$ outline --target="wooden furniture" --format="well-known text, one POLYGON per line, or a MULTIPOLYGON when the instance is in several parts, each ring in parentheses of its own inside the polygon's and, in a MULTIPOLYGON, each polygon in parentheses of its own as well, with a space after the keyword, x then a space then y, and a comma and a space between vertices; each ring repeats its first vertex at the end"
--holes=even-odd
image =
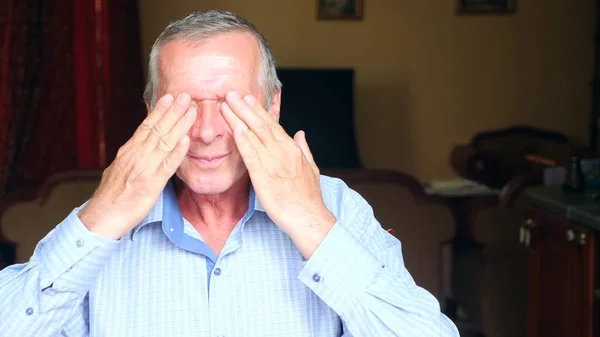
POLYGON ((444 285, 447 296, 444 304, 445 312, 457 325, 461 331, 476 334, 481 331, 481 311, 482 286, 481 278, 484 262, 482 251, 485 246, 475 239, 473 229, 479 214, 486 209, 497 205, 500 192, 481 185, 466 181, 459 183, 438 183, 430 184, 427 189, 428 194, 437 199, 451 210, 455 223, 453 238, 444 242, 442 248, 442 254, 445 258, 443 268, 446 272, 444 276, 444 285))
POLYGON ((523 288, 522 284, 526 282, 526 268, 521 249, 516 241, 522 217, 521 206, 524 187, 542 184, 542 171, 536 170, 517 175, 508 182, 502 190, 491 189, 472 183, 457 184, 456 182, 436 188, 434 184, 428 188, 428 193, 434 195, 451 209, 456 222, 455 237, 443 247, 449 252, 443 254, 452 258, 445 262, 449 267, 448 297, 445 305, 447 314, 459 325, 471 331, 488 337, 521 336, 525 335, 526 302, 514 296, 523 288))
MULTIPOLYGON (((7 247, 4 252, 0 252, 0 261, 4 260, 6 264, 23 263, 28 261, 37 243, 74 209, 90 198, 101 178, 101 171, 94 170, 64 172, 50 177, 38 189, 28 188, 18 189, 0 200, 0 246, 7 247)), ((0 269, 5 266, 0 265, 0 269)))
POLYGON ((526 219, 521 227, 519 241, 528 252, 528 313, 527 336, 532 337, 561 336, 584 337, 600 336, 600 277, 598 273, 600 263, 597 242, 600 232, 600 200, 596 200, 594 192, 576 194, 564 192, 561 187, 538 186, 529 188, 525 192, 528 206, 525 212, 526 219))
POLYGON ((512 336, 516 337, 525 335, 526 320, 525 315, 527 304, 522 298, 527 296, 522 290, 527 278, 527 269, 522 250, 516 241, 522 216, 522 203, 520 197, 525 186, 542 183, 541 162, 567 163, 573 148, 578 148, 577 144, 566 136, 556 132, 527 126, 515 125, 503 129, 486 130, 473 136, 468 143, 455 145, 450 156, 450 165, 460 177, 471 180, 501 191, 497 197, 481 197, 455 201, 451 206, 457 216, 457 235, 454 243, 453 260, 453 293, 457 306, 467 312, 467 320, 475 330, 486 336, 495 337, 512 336), (532 155, 539 160, 531 161, 532 155))
MULTIPOLYGON (((541 171, 532 171, 514 177, 499 196, 497 205, 480 210, 473 224, 473 240, 483 245, 481 260, 482 267, 480 271, 472 270, 470 280, 474 279, 480 282, 476 287, 481 295, 479 304, 481 309, 481 333, 487 337, 526 337, 527 315, 527 288, 523 285, 527 284, 527 251, 518 243, 519 229, 523 219, 523 211, 526 205, 523 190, 530 186, 541 185, 543 181, 541 171)), ((475 269, 472 263, 464 268, 475 269)))
POLYGON ((579 148, 576 142, 561 133, 525 126, 516 125, 503 129, 482 131, 473 136, 469 143, 463 144, 458 144, 453 147, 449 162, 456 174, 464 178, 476 181, 495 188, 504 188, 511 180, 517 176, 538 168, 541 166, 526 159, 532 155, 553 161, 559 165, 568 164, 573 149, 579 148))

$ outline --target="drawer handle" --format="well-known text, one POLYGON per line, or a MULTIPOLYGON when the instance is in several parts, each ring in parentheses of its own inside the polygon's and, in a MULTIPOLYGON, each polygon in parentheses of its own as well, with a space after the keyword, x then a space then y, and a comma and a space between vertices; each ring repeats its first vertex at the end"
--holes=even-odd
POLYGON ((532 219, 527 219, 520 228, 519 231, 519 244, 523 245, 527 248, 530 253, 535 254, 535 249, 534 251, 531 247, 531 229, 532 229, 537 226, 537 223, 532 219))
POLYGON ((566 240, 569 242, 574 242, 579 245, 585 245, 587 240, 587 236, 586 233, 577 233, 571 229, 570 229, 566 231, 566 240))

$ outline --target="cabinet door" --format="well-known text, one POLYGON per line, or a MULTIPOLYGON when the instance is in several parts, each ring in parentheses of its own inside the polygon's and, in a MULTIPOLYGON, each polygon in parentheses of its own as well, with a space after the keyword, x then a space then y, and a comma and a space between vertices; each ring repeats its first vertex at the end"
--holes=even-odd
POLYGON ((530 230, 531 234, 529 266, 529 303, 528 336, 533 337, 561 336, 592 337, 593 281, 593 255, 594 237, 585 232, 578 229, 563 219, 557 218, 536 210, 531 209, 526 213, 534 225, 530 230))

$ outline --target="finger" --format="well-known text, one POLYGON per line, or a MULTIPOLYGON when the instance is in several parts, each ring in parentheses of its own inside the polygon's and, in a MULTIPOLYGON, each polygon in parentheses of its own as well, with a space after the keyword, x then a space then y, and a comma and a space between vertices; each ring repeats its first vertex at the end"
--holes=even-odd
POLYGON ((318 173, 318 167, 315 162, 311 151, 306 140, 305 133, 305 132, 301 130, 296 133, 293 139, 296 143, 301 149, 304 155, 315 173, 318 173))
POLYGON ((168 153, 174 150, 179 141, 187 134, 194 124, 196 120, 197 116, 197 105, 193 103, 186 112, 176 123, 172 128, 169 133, 162 137, 159 141, 157 147, 160 151, 168 153))
POLYGON ((251 95, 247 95, 243 97, 244 102, 260 117, 267 121, 267 125, 269 126, 269 130, 275 138, 281 140, 285 139, 291 141, 291 138, 280 124, 278 120, 259 103, 258 104, 255 97, 251 95))
POLYGON ((155 107, 148 115, 140 125, 132 137, 133 141, 140 142, 146 140, 148 136, 151 132, 155 124, 161 119, 164 114, 170 107, 174 101, 174 97, 170 94, 166 94, 158 100, 155 107))
POLYGON ((221 109, 224 117, 232 129, 236 145, 248 169, 256 168, 259 163, 259 156, 260 152, 265 150, 264 146, 255 134, 248 127, 232 110, 227 102, 222 102, 221 109))
POLYGON ((238 93, 231 91, 226 96, 226 100, 232 110, 256 135, 262 142, 267 143, 273 140, 272 124, 273 120, 260 104, 251 95, 247 95, 243 100, 238 93))
POLYGON ((189 136, 185 135, 181 139, 177 144, 173 151, 168 154, 160 163, 157 169, 156 174, 158 178, 165 181, 169 179, 177 170, 181 164, 187 153, 189 148, 190 142, 189 136))
POLYGON ((190 95, 186 93, 183 93, 178 95, 174 102, 171 106, 153 126, 147 141, 152 145, 156 145, 160 140, 168 134, 176 123, 186 112, 190 107, 191 99, 190 95))

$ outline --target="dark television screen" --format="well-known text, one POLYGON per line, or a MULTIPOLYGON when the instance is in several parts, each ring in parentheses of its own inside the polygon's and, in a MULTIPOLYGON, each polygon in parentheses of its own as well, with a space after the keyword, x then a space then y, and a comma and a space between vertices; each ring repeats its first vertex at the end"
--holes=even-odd
POLYGON ((299 130, 305 130, 307 140, 317 164, 321 168, 358 168, 362 166, 358 157, 355 138, 354 117, 354 71, 350 69, 321 69, 277 68, 278 75, 283 85, 280 123, 289 135, 293 136, 299 130))

